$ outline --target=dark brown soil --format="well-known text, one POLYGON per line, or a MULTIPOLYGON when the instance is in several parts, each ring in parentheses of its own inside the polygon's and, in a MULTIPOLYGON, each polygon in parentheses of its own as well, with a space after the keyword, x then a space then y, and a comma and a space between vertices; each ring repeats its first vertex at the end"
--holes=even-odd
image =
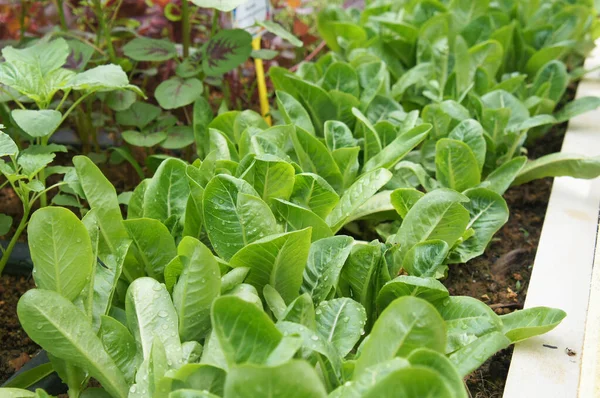
POLYGON ((31 277, 19 277, 4 275, 0 279, 0 383, 2 383, 23 366, 39 348, 27 335, 20 325, 16 315, 17 303, 22 294, 34 287, 34 283, 31 277))
MULTIPOLYGON (((449 270, 449 276, 444 282, 451 295, 467 295, 484 301, 499 314, 506 314, 523 307, 545 215, 552 184, 552 178, 547 178, 509 189, 504 196, 510 211, 510 219, 495 236, 484 254, 468 263, 454 266, 449 270)), ((498 398, 502 396, 513 350, 512 346, 497 353, 479 369, 467 377, 466 383, 473 398, 498 398)), ((529 154, 529 158, 536 158, 546 154, 560 151, 566 124, 556 127, 534 145, 529 154)))

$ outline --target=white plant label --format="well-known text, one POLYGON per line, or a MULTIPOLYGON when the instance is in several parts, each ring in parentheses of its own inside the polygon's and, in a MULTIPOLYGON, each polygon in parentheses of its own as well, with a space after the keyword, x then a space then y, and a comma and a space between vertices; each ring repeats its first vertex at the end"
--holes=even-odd
POLYGON ((265 29, 254 25, 256 22, 260 22, 270 20, 271 16, 271 5, 269 0, 250 0, 234 9, 232 13, 233 25, 234 28, 245 29, 255 37, 259 36, 265 29))

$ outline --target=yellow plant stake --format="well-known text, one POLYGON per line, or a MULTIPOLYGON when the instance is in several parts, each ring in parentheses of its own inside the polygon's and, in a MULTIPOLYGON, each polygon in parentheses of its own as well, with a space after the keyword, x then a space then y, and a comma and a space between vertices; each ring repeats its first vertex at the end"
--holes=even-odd
MULTIPOLYGON (((255 57, 255 67, 259 98, 261 113, 267 124, 271 127, 272 123, 271 116, 269 115, 270 111, 267 93, 266 83, 265 79, 264 70, 263 60, 255 57)), ((261 44, 261 37, 259 36, 252 40, 252 46, 253 50, 260 50, 261 44)))

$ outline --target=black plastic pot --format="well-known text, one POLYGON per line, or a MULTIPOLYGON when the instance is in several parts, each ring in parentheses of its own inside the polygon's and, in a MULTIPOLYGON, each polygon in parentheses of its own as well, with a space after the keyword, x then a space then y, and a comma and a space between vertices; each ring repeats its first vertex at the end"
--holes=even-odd
MULTIPOLYGON (((57 374, 54 372, 27 388, 28 390, 33 391, 37 389, 42 389, 51 395, 57 395, 67 393, 68 388, 61 380, 57 374)), ((48 356, 45 350, 42 350, 2 385, 4 387, 15 378, 21 374, 36 367, 49 362, 48 356)))
MULTIPOLYGON (((30 275, 33 268, 33 264, 31 258, 28 245, 19 241, 15 246, 8 261, 3 273, 7 275, 20 276, 26 276, 30 275)), ((52 395, 56 395, 66 393, 68 388, 61 380, 57 374, 54 372, 26 389, 33 391, 38 388, 43 390, 52 395)), ((42 350, 29 361, 18 371, 5 382, 1 385, 4 387, 16 377, 29 370, 49 362, 46 350, 42 350)), ((2 242, 4 248, 7 242, 2 242)))

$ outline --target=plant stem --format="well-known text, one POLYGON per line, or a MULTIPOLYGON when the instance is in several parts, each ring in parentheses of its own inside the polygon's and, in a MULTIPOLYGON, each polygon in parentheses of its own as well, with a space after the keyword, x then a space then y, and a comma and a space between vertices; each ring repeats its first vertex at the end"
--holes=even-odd
POLYGON ((0 276, 7 263, 11 253, 19 238, 26 226, 31 208, 29 203, 23 203, 24 214, 14 234, 2 256, 0 260, 0 276))
POLYGON ((68 27, 66 21, 63 4, 63 0, 56 0, 56 6, 58 11, 61 28, 61 30, 66 31, 68 30, 68 27))
POLYGON ((21 4, 20 25, 20 35, 19 39, 22 41, 24 38, 26 32, 26 28, 25 21, 27 13, 28 8, 27 5, 27 1, 22 1, 21 4))
POLYGON ((181 8, 182 16, 182 36, 183 54, 184 59, 189 56, 189 51, 191 35, 191 28, 189 10, 189 4, 188 0, 182 0, 182 10, 181 8))
POLYGON ((213 9, 212 25, 211 32, 211 36, 217 35, 215 34, 217 33, 219 26, 219 21, 220 11, 216 9, 213 9))
POLYGON ((103 9, 101 0, 93 0, 94 7, 97 20, 98 20, 99 28, 104 37, 104 40, 108 51, 110 62, 117 64, 117 58, 115 50, 112 43, 111 33, 107 26, 106 21, 105 15, 103 9))

